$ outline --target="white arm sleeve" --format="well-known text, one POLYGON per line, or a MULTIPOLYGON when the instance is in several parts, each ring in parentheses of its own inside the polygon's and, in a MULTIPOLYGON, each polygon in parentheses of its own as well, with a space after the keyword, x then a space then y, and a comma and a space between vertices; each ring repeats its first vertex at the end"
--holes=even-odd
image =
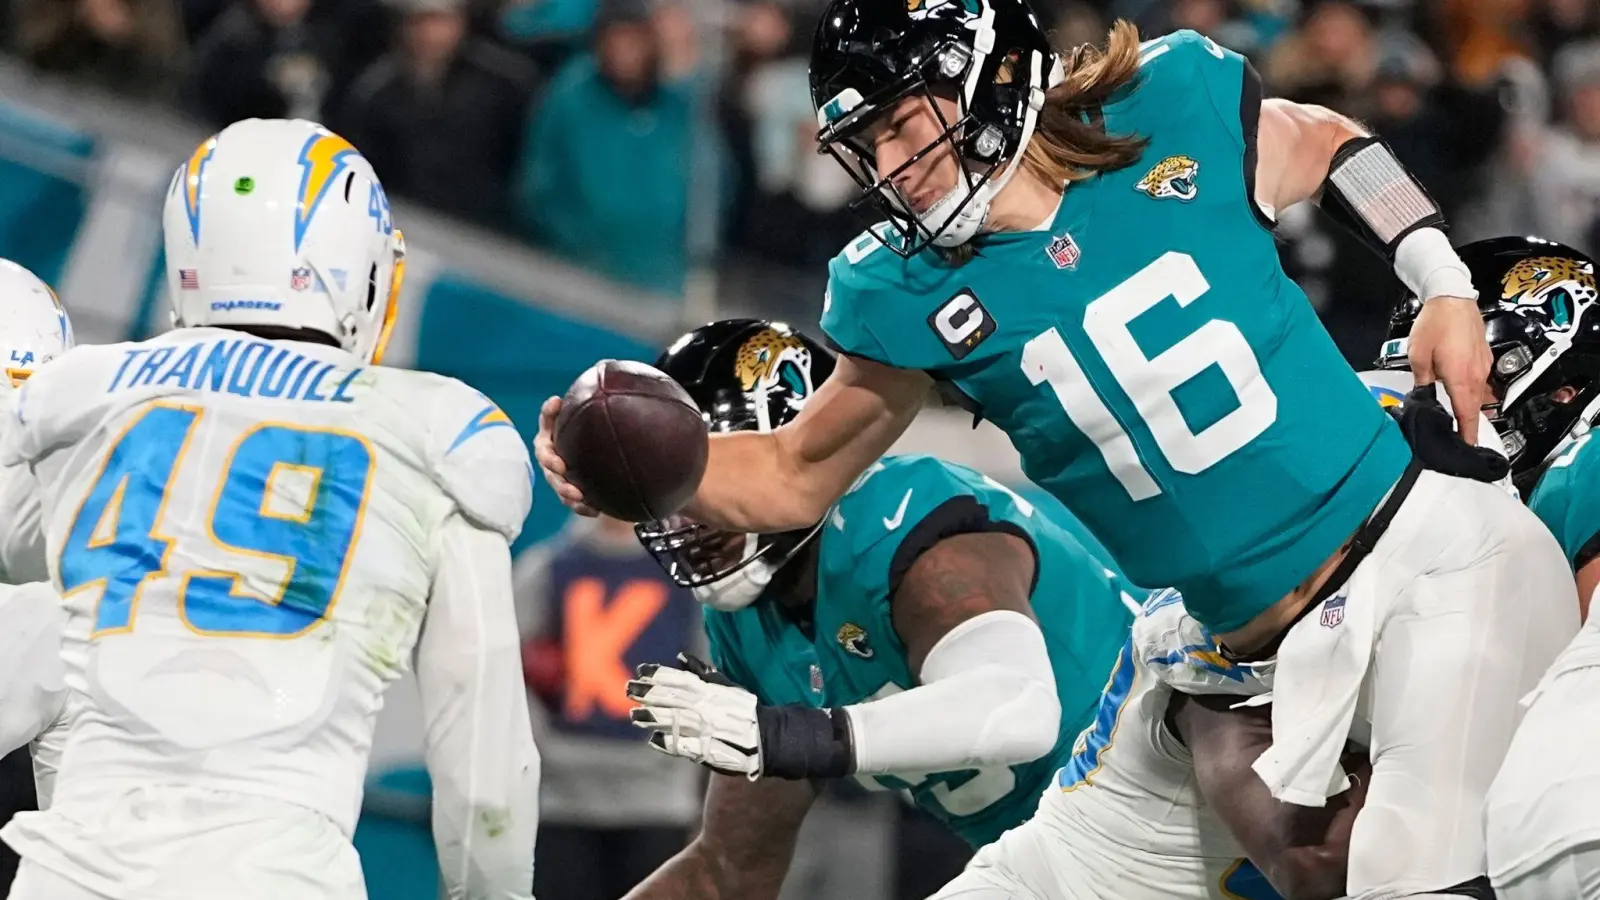
POLYGON ((1012 610, 991 610, 958 624, 934 645, 923 664, 919 687, 881 699, 844 708, 850 722, 858 774, 887 774, 899 771, 934 772, 1017 764, 1034 760, 1050 752, 1057 740, 1061 713, 1053 672, 1042 633, 1033 619, 1012 610))
POLYGON ((60 717, 65 698, 64 667, 61 657, 61 636, 64 614, 60 598, 48 583, 35 583, 16 586, 0 586, 0 755, 4 755, 34 740, 60 717))
POLYGON ((433 830, 448 898, 452 900, 527 900, 531 898, 534 847, 537 827, 540 760, 531 733, 511 590, 511 560, 506 538, 494 531, 475 527, 459 516, 452 516, 440 530, 437 572, 416 653, 416 667, 425 732, 426 764, 433 784, 433 830))

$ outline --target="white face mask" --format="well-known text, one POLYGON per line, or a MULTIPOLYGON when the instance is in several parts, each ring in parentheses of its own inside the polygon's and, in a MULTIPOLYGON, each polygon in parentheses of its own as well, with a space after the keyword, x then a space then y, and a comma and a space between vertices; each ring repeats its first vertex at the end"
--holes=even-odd
POLYGON ((691 589, 694 598, 705 607, 725 612, 735 612, 747 607, 757 600, 770 583, 777 569, 766 561, 758 559, 717 582, 691 589))

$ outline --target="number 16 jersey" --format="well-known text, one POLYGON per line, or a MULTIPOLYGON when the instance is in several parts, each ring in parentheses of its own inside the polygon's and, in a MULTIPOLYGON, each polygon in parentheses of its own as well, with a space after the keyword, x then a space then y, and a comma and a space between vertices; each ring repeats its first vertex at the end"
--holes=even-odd
POLYGON ((407 669, 440 569, 444 528, 456 517, 511 540, 519 531, 532 499, 528 451, 506 416, 478 392, 442 376, 362 364, 344 351, 320 344, 263 340, 231 330, 181 329, 143 343, 80 347, 39 370, 23 388, 0 447, 5 464, 31 464, 39 482, 51 575, 64 599, 68 738, 56 789, 56 801, 112 796, 135 786, 175 783, 282 800, 321 812, 350 834, 354 827, 381 692, 407 669))
POLYGON ((1215 633, 1236 629, 1295 587, 1345 542, 1401 474, 1411 454, 1396 426, 1375 403, 1322 328, 1304 295, 1282 271, 1268 223, 1252 201, 1260 88, 1244 59, 1186 30, 1143 45, 1139 75, 1102 108, 1106 131, 1149 141, 1138 162, 1070 184, 1053 219, 1039 230, 982 236, 970 261, 953 264, 929 249, 904 260, 866 233, 833 261, 821 327, 842 351, 896 367, 924 370, 963 393, 978 412, 1009 433, 1030 479, 1053 493, 1099 538, 1134 583, 1182 590, 1191 614, 1215 633))

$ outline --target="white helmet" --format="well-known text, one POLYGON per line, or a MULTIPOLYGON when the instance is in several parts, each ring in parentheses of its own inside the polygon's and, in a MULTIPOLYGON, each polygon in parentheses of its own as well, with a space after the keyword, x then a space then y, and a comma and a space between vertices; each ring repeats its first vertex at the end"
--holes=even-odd
POLYGON ((175 327, 215 326, 220 327, 264 326, 315 331, 334 337, 345 350, 374 363, 379 362, 394 320, 396 298, 403 279, 404 239, 393 223, 388 199, 368 161, 345 139, 310 121, 249 119, 235 123, 201 144, 176 172, 166 200, 164 222, 167 274, 175 327))
POLYGON ((0 360, 10 387, 18 387, 37 367, 63 353, 75 344, 70 322, 54 291, 29 270, 9 260, 0 259, 0 360))

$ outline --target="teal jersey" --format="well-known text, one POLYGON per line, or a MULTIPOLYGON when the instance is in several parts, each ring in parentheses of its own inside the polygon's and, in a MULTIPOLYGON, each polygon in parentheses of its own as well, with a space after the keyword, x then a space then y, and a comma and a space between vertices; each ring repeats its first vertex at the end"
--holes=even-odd
POLYGON ((813 625, 807 632, 771 597, 733 613, 705 611, 712 663, 767 704, 834 708, 878 699, 918 686, 890 618, 891 587, 921 552, 952 533, 996 529, 1027 539, 1039 560, 1031 603, 1045 638, 1063 713, 1054 751, 1037 761, 1008 767, 862 778, 867 787, 907 791, 915 802, 977 847, 1030 818, 1053 774, 1070 757, 1074 737, 1092 721, 1100 692, 1132 625, 1132 611, 1145 595, 1121 581, 1056 523, 1008 489, 974 471, 925 456, 887 457, 872 466, 831 512, 821 533, 813 625))
POLYGON ((1600 553, 1600 450, 1595 449, 1600 443, 1593 440, 1595 432, 1589 432, 1571 442, 1559 453, 1539 480, 1529 501, 1530 508, 1550 529, 1560 543, 1575 572, 1600 553))
POLYGON ((982 236, 973 259, 957 266, 929 250, 904 260, 865 233, 831 263, 822 329, 843 352, 903 368, 924 370, 959 390, 1012 438, 1030 479, 1055 495, 1102 541, 1135 584, 1178 587, 1194 617, 1218 633, 1238 628, 1294 588, 1346 541, 1400 476, 1411 456, 1404 439, 1336 349, 1302 292, 1282 271, 1272 235, 1250 198, 1259 94, 1246 62, 1196 33, 1184 31, 1145 44, 1139 79, 1102 108, 1107 131, 1149 139, 1135 165, 1070 185, 1048 230, 982 236))

